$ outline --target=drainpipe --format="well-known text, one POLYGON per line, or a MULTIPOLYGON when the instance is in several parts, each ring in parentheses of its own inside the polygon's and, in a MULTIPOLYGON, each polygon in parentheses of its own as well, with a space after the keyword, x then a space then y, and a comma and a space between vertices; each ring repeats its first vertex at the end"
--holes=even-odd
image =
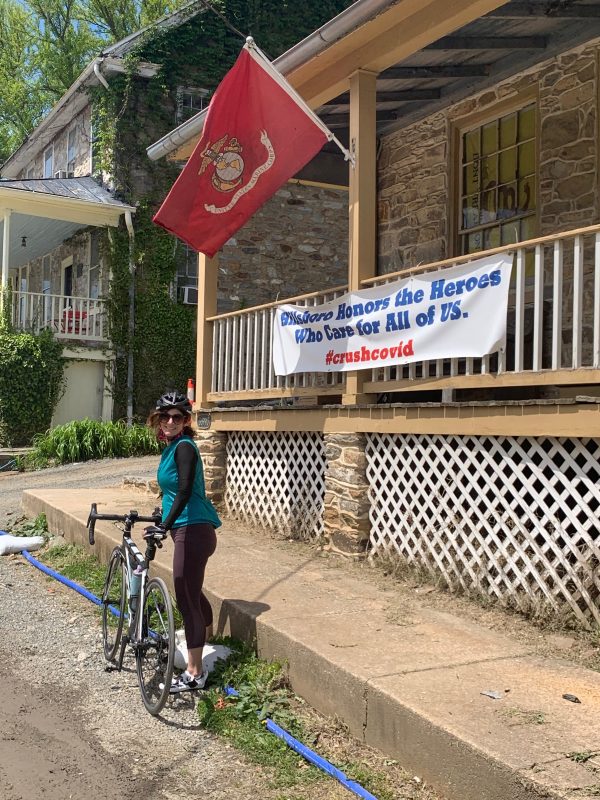
POLYGON ((135 329, 135 276, 136 268, 134 258, 134 230, 130 211, 125 211, 125 220, 129 236, 129 261, 130 281, 129 294, 128 353, 127 376, 127 424, 131 427, 133 423, 133 370, 134 366, 133 355, 133 340, 135 329))
POLYGON ((99 81, 104 87, 105 89, 109 90, 109 84, 101 73, 99 64, 96 60, 93 64, 93 70, 95 75, 99 81))

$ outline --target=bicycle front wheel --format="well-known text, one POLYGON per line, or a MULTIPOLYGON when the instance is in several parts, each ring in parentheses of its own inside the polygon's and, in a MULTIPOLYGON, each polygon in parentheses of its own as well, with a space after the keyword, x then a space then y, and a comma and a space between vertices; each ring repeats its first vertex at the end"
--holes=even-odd
POLYGON ((121 549, 117 547, 112 552, 106 576, 102 599, 102 625, 104 654, 107 661, 114 661, 121 642, 125 615, 126 591, 125 562, 121 549))
POLYGON ((142 640, 135 645, 137 674, 143 701, 146 708, 152 715, 157 715, 163 708, 169 696, 173 670, 175 647, 175 630, 172 604, 165 582, 160 578, 153 578, 147 583, 142 607, 140 611, 142 615, 142 640))

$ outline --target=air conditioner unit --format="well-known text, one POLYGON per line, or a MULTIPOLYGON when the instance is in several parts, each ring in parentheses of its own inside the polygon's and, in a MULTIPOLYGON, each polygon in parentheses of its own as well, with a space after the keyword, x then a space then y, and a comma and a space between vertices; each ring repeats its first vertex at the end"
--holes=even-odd
POLYGON ((193 286, 184 286, 180 288, 180 292, 181 302, 184 304, 197 305, 198 301, 198 291, 197 287, 193 286))
POLYGON ((65 179, 69 176, 65 170, 60 170, 54 173, 54 178, 57 179, 65 179))

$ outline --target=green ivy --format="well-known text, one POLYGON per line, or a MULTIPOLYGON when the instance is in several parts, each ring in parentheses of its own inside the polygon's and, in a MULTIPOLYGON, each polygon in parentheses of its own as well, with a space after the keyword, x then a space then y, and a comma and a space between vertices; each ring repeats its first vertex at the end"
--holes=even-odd
MULTIPOLYGON (((123 224, 107 243, 105 252, 112 277, 108 301, 110 339, 117 355, 113 390, 116 418, 125 417, 127 404, 127 364, 130 348, 134 358, 133 414, 143 419, 158 395, 169 388, 183 388, 187 379, 195 374, 195 308, 179 305, 170 293, 184 249, 180 242, 150 221, 180 172, 178 167, 164 158, 152 163, 147 156, 146 148, 176 126, 176 89, 178 85, 202 87, 212 93, 235 60, 244 42, 215 14, 205 9, 184 24, 158 29, 150 28, 126 59, 127 72, 111 78, 108 90, 101 86, 92 90, 94 145, 94 174, 111 174, 119 198, 138 207, 133 219, 135 234, 135 275, 130 271, 128 234, 123 224), (161 65, 154 79, 140 79, 135 72, 141 60, 161 65), (135 334, 131 342, 129 331, 129 287, 135 281, 135 334)), ((273 59, 351 4, 352 0, 306 0, 303 4, 286 0, 213 0, 213 4, 240 32, 253 35, 259 47, 273 59)))
POLYGON ((0 446, 21 446, 28 445, 36 433, 49 427, 54 409, 62 393, 64 382, 64 360, 62 354, 62 344, 55 339, 50 331, 44 331, 38 336, 28 333, 13 333, 0 331, 0 446))

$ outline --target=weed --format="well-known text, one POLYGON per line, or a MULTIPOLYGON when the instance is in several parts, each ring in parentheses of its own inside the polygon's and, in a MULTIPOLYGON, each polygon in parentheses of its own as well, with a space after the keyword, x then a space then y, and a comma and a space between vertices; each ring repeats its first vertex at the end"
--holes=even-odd
POLYGON ((47 521, 45 513, 41 513, 34 519, 24 519, 16 523, 14 527, 11 530, 11 534, 16 536, 25 537, 41 536, 45 539, 49 538, 47 521))
POLYGON ((566 757, 577 763, 585 764, 589 760, 598 754, 594 751, 583 751, 579 752, 575 751, 566 754, 566 757))

